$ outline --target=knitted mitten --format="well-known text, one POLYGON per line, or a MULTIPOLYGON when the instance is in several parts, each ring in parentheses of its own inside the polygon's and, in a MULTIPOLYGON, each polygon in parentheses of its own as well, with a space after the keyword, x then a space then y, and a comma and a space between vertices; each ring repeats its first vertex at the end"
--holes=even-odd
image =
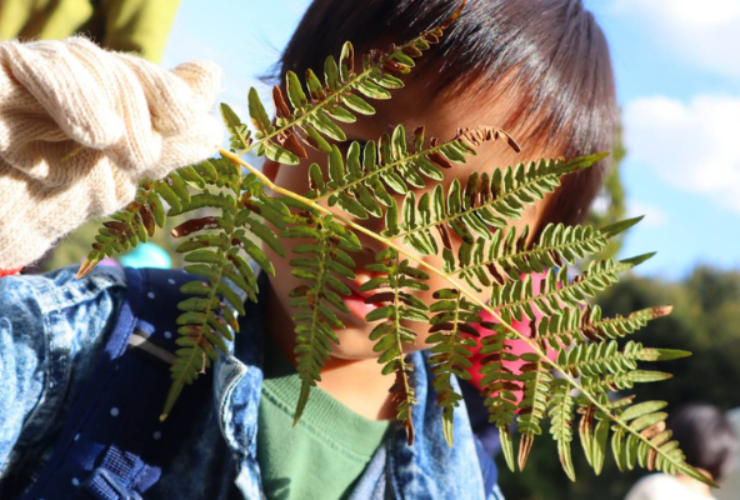
POLYGON ((0 270, 27 265, 42 256, 54 242, 89 219, 112 214, 133 200, 138 182, 145 177, 156 179, 164 177, 173 169, 201 161, 214 153, 222 142, 222 127, 210 113, 217 95, 221 69, 209 61, 188 62, 168 72, 138 57, 102 50, 84 37, 65 40, 24 43, 13 41, 0 43, 0 270))

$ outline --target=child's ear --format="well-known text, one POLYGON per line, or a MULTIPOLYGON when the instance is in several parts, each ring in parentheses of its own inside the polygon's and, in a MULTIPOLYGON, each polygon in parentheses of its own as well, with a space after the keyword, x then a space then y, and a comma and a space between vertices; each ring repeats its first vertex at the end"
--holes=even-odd
POLYGON ((269 180, 274 182, 278 172, 280 166, 277 162, 267 159, 265 159, 263 166, 262 171, 265 176, 269 178, 269 180))

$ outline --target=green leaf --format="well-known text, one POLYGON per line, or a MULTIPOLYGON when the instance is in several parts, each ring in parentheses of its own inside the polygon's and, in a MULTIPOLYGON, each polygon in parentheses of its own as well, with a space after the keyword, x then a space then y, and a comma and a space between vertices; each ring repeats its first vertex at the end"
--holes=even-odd
POLYGON ((207 249, 199 249, 191 252, 185 256, 184 260, 187 262, 215 263, 220 262, 220 257, 217 253, 207 249))
POLYGON ((329 167, 328 169, 329 177, 332 183, 332 188, 342 187, 345 183, 345 168, 341 153, 336 145, 333 145, 329 158, 329 167))
POLYGON ((335 120, 345 123, 354 123, 358 120, 355 115, 338 105, 334 106, 328 106, 324 109, 328 115, 335 120))
POLYGON ((312 385, 304 381, 303 381, 301 385, 301 391, 300 389, 299 399, 297 403, 293 422, 293 426, 297 425, 302 415, 306 405, 308 401, 309 393, 312 385))
POLYGON ((623 420, 628 421, 642 416, 651 413, 661 410, 667 406, 667 402, 657 401, 650 401, 634 405, 628 408, 620 415, 623 420))
POLYGON ((294 109, 298 111, 305 109, 308 103, 306 95, 303 90, 302 85, 297 75, 292 71, 288 71, 286 74, 286 84, 289 101, 294 109))
POLYGON ((345 82, 349 80, 352 72, 354 72, 354 49, 352 43, 348 41, 343 44, 340 56, 340 76, 341 80, 345 82))
POLYGON ((657 253, 654 252, 644 254, 628 259, 624 259, 619 262, 626 264, 632 267, 635 267, 640 264, 648 260, 654 256, 657 253))
POLYGON ((611 238, 619 234, 624 232, 643 220, 644 216, 637 217, 621 221, 605 227, 601 228, 600 232, 606 236, 611 238))
POLYGON ((257 220, 249 220, 249 228, 251 232, 272 249, 275 253, 281 257, 285 257, 285 251, 280 240, 272 228, 269 227, 257 220))
POLYGON ((250 117, 255 128, 264 134, 268 134, 272 132, 272 128, 270 120, 256 90, 253 86, 249 92, 248 97, 249 111, 250 117))
POLYGON ((592 452, 592 466, 596 475, 600 475, 603 468, 606 453, 607 443, 609 432, 609 423, 608 418, 604 417, 599 419, 595 429, 592 452))
POLYGON ((324 114, 316 114, 308 117, 308 122, 316 128, 317 130, 331 139, 342 142, 346 140, 346 134, 329 118, 324 114))
POLYGON ((669 361, 683 358, 691 356, 692 353, 688 351, 671 349, 643 349, 639 358, 643 361, 669 361))
POLYGON ((368 103, 363 99, 353 94, 350 95, 344 95, 341 97, 342 101, 347 107, 356 112, 365 115, 375 115, 375 108, 368 103))
POLYGON ((323 153, 327 153, 327 154, 331 152, 331 146, 319 133, 314 127, 307 127, 306 130, 308 143, 323 153))
POLYGON ((158 227, 163 228, 165 223, 166 218, 166 214, 163 206, 161 201, 159 197, 155 191, 150 191, 147 198, 147 204, 151 212, 158 227))
POLYGON ((366 79, 359 82, 356 87, 362 94, 373 99, 380 100, 385 100, 391 98, 391 94, 387 90, 368 79, 366 79))
POLYGON ((404 81, 392 75, 385 73, 380 73, 378 74, 372 74, 371 77, 374 82, 382 87, 389 89, 399 89, 404 87, 404 81))
POLYGON ((232 108, 225 103, 220 103, 220 111, 224 122, 231 136, 231 147, 235 150, 249 147, 251 143, 249 130, 247 128, 245 124, 243 124, 232 108))
POLYGON ((508 427, 498 426, 501 448, 507 465, 509 469, 513 472, 515 472, 515 466, 513 445, 513 441, 509 431, 508 427))
POLYGON ((325 81, 328 88, 335 91, 340 87, 340 83, 339 70, 336 60, 332 56, 328 56, 325 61, 324 69, 325 81))
POLYGON ((300 158, 293 153, 273 142, 265 142, 263 144, 265 152, 265 156, 269 159, 281 164, 288 165, 298 165, 300 162, 300 158))
POLYGON ((396 159, 404 158, 407 154, 407 148, 405 130, 403 126, 400 125, 395 128, 393 133, 391 142, 392 146, 393 157, 396 159))
POLYGON ((162 182, 163 183, 157 183, 155 188, 158 194, 167 201, 168 204, 177 212, 181 211, 181 206, 180 199, 177 195, 166 183, 162 182))
POLYGON ((314 163, 313 162, 309 168, 309 180, 311 189, 315 190, 319 194, 323 194, 326 190, 326 184, 321 169, 318 164, 314 163))
POLYGON ((314 72, 310 68, 306 72, 306 82, 310 97, 312 101, 317 102, 323 100, 324 94, 322 85, 320 81, 314 72))

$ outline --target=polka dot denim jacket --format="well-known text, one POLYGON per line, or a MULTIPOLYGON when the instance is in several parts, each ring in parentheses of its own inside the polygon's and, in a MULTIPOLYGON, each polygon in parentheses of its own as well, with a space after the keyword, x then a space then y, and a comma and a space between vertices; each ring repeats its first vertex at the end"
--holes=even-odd
MULTIPOLYGON (((69 267, 41 276, 7 277, 0 279, 0 497, 10 500, 34 480, 53 450, 54 441, 110 330, 126 293, 126 279, 122 268, 99 267, 84 279, 74 280, 75 268, 69 267)), ((262 345, 261 308, 251 304, 231 353, 221 356, 214 369, 212 400, 194 419, 191 432, 182 438, 182 448, 170 470, 164 471, 161 479, 144 498, 263 499, 257 455, 258 410, 262 380, 262 345)), ((465 409, 459 408, 454 417, 455 447, 448 447, 443 437, 440 412, 429 382, 430 376, 425 353, 415 353, 411 358, 417 368, 414 382, 418 404, 413 414, 417 437, 414 446, 407 446, 403 427, 393 425, 350 496, 350 500, 413 499, 503 500, 498 487, 482 477, 492 469, 481 471, 476 445, 465 409), (484 493, 484 484, 492 485, 484 493)))

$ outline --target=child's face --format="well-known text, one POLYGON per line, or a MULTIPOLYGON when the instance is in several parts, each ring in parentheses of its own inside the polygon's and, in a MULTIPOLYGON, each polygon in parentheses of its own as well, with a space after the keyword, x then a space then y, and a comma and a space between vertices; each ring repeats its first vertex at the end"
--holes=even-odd
MULTIPOLYGON (((350 140, 364 141, 376 140, 384 133, 391 133, 395 125, 402 124, 410 134, 418 125, 425 125, 427 138, 435 136, 444 141, 453 138, 460 127, 474 127, 480 125, 496 126, 505 122, 506 104, 505 99, 493 100, 484 95, 471 96, 468 100, 459 96, 443 102, 420 98, 413 84, 395 92, 391 101, 371 101, 378 112, 373 116, 359 117, 357 123, 341 125, 349 141, 339 148, 345 152, 350 140)), ((497 168, 547 157, 554 158, 562 155, 561 151, 529 150, 526 138, 518 137, 514 131, 509 131, 522 145, 522 152, 517 154, 502 141, 485 144, 479 148, 477 156, 469 157, 468 162, 445 171, 444 191, 456 177, 465 185, 468 176, 473 172, 493 171, 497 168)), ((344 299, 350 313, 336 313, 347 328, 336 332, 341 343, 334 346, 332 356, 343 359, 362 359, 379 357, 373 350, 374 343, 368 337, 376 323, 368 323, 363 318, 374 307, 366 304, 356 295, 344 299)), ((288 257, 284 259, 265 249, 274 264, 277 275, 270 280, 273 291, 272 300, 279 302, 270 306, 271 314, 282 314, 285 319, 295 314, 288 304, 288 293, 305 282, 291 275, 289 260, 296 257, 291 250, 301 242, 294 239, 284 239, 283 243, 288 257)), ((309 149, 309 158, 297 166, 279 166, 269 160, 265 165, 265 173, 273 178, 276 184, 301 194, 308 192, 307 167, 314 162, 326 167, 326 155, 309 149)), ((347 284, 354 290, 373 276, 364 269, 366 264, 374 263, 377 252, 383 249, 383 244, 358 233, 364 251, 352 255, 357 265, 355 282, 347 284)), ((433 302, 432 295, 435 290, 452 287, 446 280, 426 270, 430 276, 429 291, 415 294, 429 305, 433 302)), ((521 219, 512 224, 520 229, 525 225, 536 226, 546 199, 528 208, 521 219)), ((413 322, 406 325, 417 333, 416 344, 407 346, 408 352, 425 348, 429 324, 413 322)), ((383 219, 358 220, 333 206, 332 210, 353 221, 376 232, 380 232, 384 226, 383 219)), ((438 268, 443 269, 442 256, 420 256, 422 260, 438 268)), ((273 335, 292 334, 292 328, 280 328, 281 332, 269 332, 273 335)), ((417 197, 435 187, 430 181, 425 189, 418 190, 417 197)), ((460 242, 451 231, 455 256, 460 242)), ((407 250, 413 249, 401 241, 393 241, 407 250)), ((485 291, 478 296, 486 301, 485 291)))

